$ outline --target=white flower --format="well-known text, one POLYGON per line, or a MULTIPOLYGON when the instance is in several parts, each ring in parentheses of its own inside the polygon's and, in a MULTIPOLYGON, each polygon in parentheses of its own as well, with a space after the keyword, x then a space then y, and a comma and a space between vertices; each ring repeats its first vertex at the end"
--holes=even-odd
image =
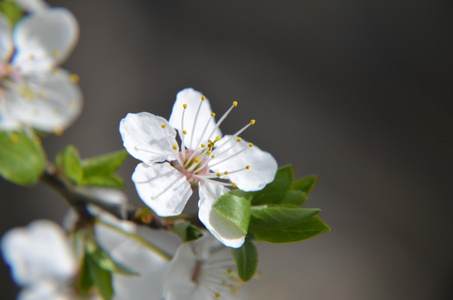
POLYGON ((197 300, 201 299, 205 300, 212 299, 237 299, 238 287, 241 282, 234 271, 234 261, 231 254, 231 250, 225 247, 209 234, 206 232, 202 238, 192 243, 184 243, 178 249, 172 261, 168 272, 165 279, 163 295, 165 300, 197 300))
POLYGON ((236 101, 216 123, 208 100, 198 91, 188 88, 179 92, 168 123, 164 118, 148 113, 129 114, 120 122, 120 131, 125 147, 130 154, 143 162, 137 166, 132 178, 140 198, 160 216, 173 216, 181 213, 192 193, 191 187, 199 187, 199 218, 214 236, 227 246, 238 248, 244 243, 245 235, 238 227, 215 211, 213 206, 218 198, 230 190, 226 187, 237 187, 245 191, 253 191, 261 189, 273 180, 277 169, 277 163, 272 155, 243 140, 239 136, 248 126, 255 124, 254 120, 233 135, 222 136, 219 126, 232 109, 238 105, 236 101), (182 146, 177 145, 175 128, 178 130, 182 146))
POLYGON ((68 242, 62 229, 56 224, 50 221, 43 220, 39 220, 32 223, 26 228, 16 228, 9 231, 4 235, 1 241, 1 247, 5 261, 10 265, 13 278, 17 284, 26 288, 19 294, 19 299, 67 299, 65 289, 68 281, 76 274, 77 268, 77 263, 70 249, 68 242))
POLYGON ((18 21, 11 32, 9 21, 0 13, 0 130, 15 130, 28 126, 47 132, 60 132, 72 123, 81 110, 82 96, 77 83, 78 77, 56 67, 68 57, 78 38, 78 24, 71 12, 63 8, 54 8, 46 9, 40 6, 39 2, 24 1, 36 8, 29 8, 36 12, 22 18, 18 21))

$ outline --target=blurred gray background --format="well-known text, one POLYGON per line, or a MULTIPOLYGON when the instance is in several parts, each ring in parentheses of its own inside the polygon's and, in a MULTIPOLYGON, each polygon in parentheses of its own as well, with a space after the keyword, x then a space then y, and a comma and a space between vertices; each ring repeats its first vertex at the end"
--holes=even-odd
MULTIPOLYGON (((284 245, 259 244, 261 278, 250 283, 251 299, 308 300, 413 299, 453 299, 452 185, 453 153, 452 133, 453 25, 453 5, 451 1, 433 0, 297 0, 241 0, 127 0, 69 0, 51 2, 71 9, 81 24, 80 42, 64 67, 80 75, 86 105, 81 116, 61 137, 48 138, 43 141, 51 159, 67 144, 75 144, 84 158, 123 148, 118 129, 119 121, 129 112, 147 111, 168 118, 177 92, 188 86, 202 91, 210 100, 214 111, 220 114, 236 99, 240 104, 222 126, 223 133, 233 133, 253 118, 258 122, 243 137, 273 154, 281 165, 292 163, 298 177, 313 174, 321 176, 307 206, 323 208, 321 216, 332 228, 331 232, 301 243, 284 245)), ((65 202, 43 185, 25 189, 0 180, 0 233, 15 226, 23 226, 38 217, 60 221, 67 210, 65 202)), ((0 262, 0 299, 13 299, 17 289, 10 278, 8 267, 0 262)), ((120 172, 127 182, 127 192, 131 200, 140 203, 130 177, 137 162, 130 157, 120 172)))

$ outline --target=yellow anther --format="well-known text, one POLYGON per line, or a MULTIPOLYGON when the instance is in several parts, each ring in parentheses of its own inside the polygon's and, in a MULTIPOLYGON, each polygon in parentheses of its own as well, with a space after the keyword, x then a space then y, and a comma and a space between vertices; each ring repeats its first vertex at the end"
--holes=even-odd
POLYGON ((241 142, 242 140, 241 136, 240 138, 239 136, 237 139, 237 142, 241 142))
POLYGON ((248 171, 250 169, 250 165, 247 165, 246 168, 248 171))
POLYGON ((64 132, 62 127, 58 126, 54 128, 54 132, 57 136, 61 136, 63 133, 64 132))
POLYGON ((218 141, 222 138, 220 136, 216 136, 215 142, 216 141, 218 141))
POLYGON ((207 154, 210 155, 211 153, 211 151, 207 151, 207 154))
POLYGON ((204 144, 199 145, 203 148, 207 145, 204 144))
POLYGON ((199 158, 195 158, 194 160, 197 164, 200 160, 199 158))
POLYGON ((237 184, 233 183, 232 182, 232 187, 235 188, 237 188, 237 184))
POLYGON ((204 99, 205 101, 205 96, 204 95, 202 96, 201 97, 202 102, 204 99))
POLYGON ((215 298, 220 298, 221 297, 220 293, 215 293, 215 298))
POLYGON ((209 138, 208 143, 208 144, 212 144, 212 142, 209 138))
POLYGON ((213 155, 210 157, 213 159, 216 157, 213 155))
POLYGON ((10 138, 13 143, 14 143, 18 142, 19 138, 19 136, 15 133, 11 133, 11 134, 10 138))
POLYGON ((228 175, 228 171, 225 171, 224 174, 227 175, 228 175))
POLYGON ((80 77, 76 74, 71 74, 70 77, 70 81, 73 83, 78 83, 80 81, 80 77))
POLYGON ((164 128, 162 129, 166 128, 166 124, 162 124, 161 127, 162 128, 164 128))
POLYGON ((251 143, 249 143, 249 147, 253 147, 253 144, 251 143))
POLYGON ((236 107, 238 104, 237 100, 236 102, 235 100, 233 103, 233 107, 234 105, 236 107))
POLYGON ((177 150, 178 146, 177 148, 177 145, 173 145, 172 148, 175 150, 177 150))
POLYGON ((253 119, 250 121, 251 126, 252 125, 254 125, 256 121, 253 119))
POLYGON ((229 268, 227 271, 228 274, 231 274, 233 272, 232 269, 229 268))
POLYGON ((216 175, 217 177, 221 177, 222 174, 221 173, 217 173, 216 175))
POLYGON ((185 130, 183 130, 183 134, 187 134, 187 131, 185 130))
POLYGON ((52 56, 55 57, 59 56, 60 52, 58 50, 54 50, 53 52, 52 50, 52 56))
POLYGON ((8 73, 12 72, 13 68, 9 65, 8 64, 5 68, 5 71, 8 73))
POLYGON ((30 60, 33 60, 35 58, 33 54, 30 54, 29 57, 30 60))
POLYGON ((187 108, 187 104, 183 104, 183 108, 186 109, 187 108))

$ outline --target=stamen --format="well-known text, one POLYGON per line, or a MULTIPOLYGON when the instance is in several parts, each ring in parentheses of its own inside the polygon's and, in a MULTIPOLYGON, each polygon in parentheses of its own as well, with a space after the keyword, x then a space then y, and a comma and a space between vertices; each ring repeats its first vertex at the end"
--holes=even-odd
MULTIPOLYGON (((197 109, 194 121, 193 120, 193 125, 191 135, 190 143, 189 145, 191 149, 192 147, 193 138, 195 130, 195 129, 197 122, 197 121, 201 107, 202 103, 204 102, 205 98, 203 95, 201 98, 201 100, 197 109)), ((197 144, 199 144, 198 142, 197 144)))
MULTIPOLYGON (((183 110, 181 122, 181 129, 183 133, 183 135, 181 141, 181 147, 183 159, 184 162, 185 160, 185 137, 186 131, 184 129, 184 120, 185 112, 187 108, 187 104, 183 104, 183 110)), ((182 163, 181 165, 183 165, 182 163)))
POLYGON ((210 169, 211 168, 230 159, 240 154, 253 146, 253 144, 251 143, 249 143, 249 147, 247 148, 245 148, 236 153, 235 153, 232 155, 212 165, 210 165, 210 169))
POLYGON ((71 74, 70 77, 70 81, 73 83, 79 83, 80 79, 80 77, 76 74, 71 74))
POLYGON ((224 114, 219 120, 216 124, 213 130, 208 137, 212 136, 216 129, 218 129, 221 124, 228 115, 232 110, 235 107, 237 107, 237 101, 234 101, 233 104, 224 114))
MULTIPOLYGON (((198 144, 200 144, 203 139, 205 132, 206 134, 206 129, 208 129, 208 126, 211 121, 211 119, 215 117, 215 113, 211 113, 211 116, 206 123, 206 125, 205 125, 202 133, 201 134, 199 139, 198 140, 198 144)), ((212 133, 211 134, 212 136, 212 133)))
POLYGON ((239 135, 249 127, 250 127, 250 126, 255 124, 255 120, 252 119, 250 122, 237 132, 233 135, 236 136, 238 136, 239 135))

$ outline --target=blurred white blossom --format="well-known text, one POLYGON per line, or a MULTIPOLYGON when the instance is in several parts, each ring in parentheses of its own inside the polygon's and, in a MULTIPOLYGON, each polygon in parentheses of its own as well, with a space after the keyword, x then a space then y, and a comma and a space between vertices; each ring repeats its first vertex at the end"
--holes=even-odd
POLYGON ((163 295, 165 300, 184 300, 235 299, 240 299, 238 287, 241 283, 234 269, 235 265, 230 249, 225 247, 217 240, 206 232, 202 238, 191 243, 184 243, 178 249, 171 263, 170 269, 166 275, 165 279, 163 295))
POLYGON ((72 299, 69 295, 67 288, 69 281, 76 275, 77 269, 77 263, 72 253, 65 235, 61 227, 51 221, 43 220, 33 221, 27 228, 16 228, 9 231, 4 235, 1 241, 1 247, 4 259, 10 265, 12 276, 16 283, 24 288, 19 295, 18 299, 25 299, 29 300, 34 299, 72 299))
POLYGON ((69 56, 78 39, 79 29, 78 24, 72 13, 63 8, 44 8, 44 3, 33 1, 19 1, 20 4, 35 12, 21 18, 12 29, 6 17, 0 14, 0 130, 15 130, 29 126, 42 131, 59 133, 72 123, 79 113, 82 105, 82 97, 81 92, 77 84, 78 76, 57 67, 69 56))
POLYGON ((245 141, 239 136, 245 129, 254 124, 254 120, 233 135, 222 136, 219 126, 230 112, 237 106, 237 102, 216 122, 208 100, 198 91, 188 88, 179 92, 169 121, 149 113, 128 114, 120 123, 120 132, 126 149, 133 156, 142 161, 136 168, 132 177, 140 198, 160 216, 173 216, 181 213, 192 193, 191 187, 199 187, 199 218, 210 232, 225 245, 231 247, 239 247, 244 243, 245 235, 238 227, 215 211, 213 207, 218 198, 233 188, 237 187, 245 191, 253 191, 261 189, 273 180, 277 169, 277 163, 272 155, 245 141), (176 128, 181 140, 181 146, 176 142, 176 128))

